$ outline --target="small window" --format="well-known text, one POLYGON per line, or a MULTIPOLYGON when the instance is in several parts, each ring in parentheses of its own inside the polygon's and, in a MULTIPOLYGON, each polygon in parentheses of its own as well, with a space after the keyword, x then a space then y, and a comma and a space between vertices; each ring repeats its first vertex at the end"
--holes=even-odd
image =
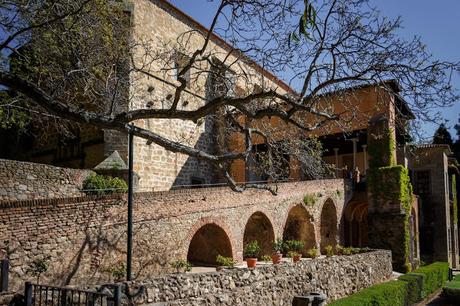
MULTIPOLYGON (((182 53, 178 52, 175 55, 175 64, 174 68, 175 76, 176 80, 179 80, 179 75, 180 73, 189 62, 190 61, 190 57, 182 53)), ((190 86, 190 82, 191 68, 185 72, 182 76, 186 81, 187 87, 188 89, 190 86)))
POLYGON ((205 183, 205 180, 203 178, 195 177, 191 177, 191 182, 192 188, 203 188, 205 183))

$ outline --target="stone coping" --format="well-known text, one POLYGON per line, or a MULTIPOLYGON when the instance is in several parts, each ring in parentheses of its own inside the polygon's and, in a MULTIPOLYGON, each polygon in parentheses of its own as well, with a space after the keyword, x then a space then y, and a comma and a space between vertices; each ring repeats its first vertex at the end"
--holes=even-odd
MULTIPOLYGON (((93 195, 70 197, 39 199, 17 200, 4 200, 0 201, 0 209, 17 208, 55 205, 87 202, 92 201, 119 200, 127 201, 127 194, 113 194, 111 195, 93 195)), ((156 198, 164 196, 179 195, 190 195, 215 193, 219 193, 223 191, 231 191, 230 186, 219 186, 217 187, 191 188, 183 188, 164 191, 140 192, 134 194, 135 199, 141 199, 156 198)), ((318 184, 319 183, 336 182, 345 181, 342 179, 326 179, 322 180, 301 181, 289 182, 282 182, 277 184, 283 186, 290 185, 308 185, 312 183, 318 184)), ((265 190, 253 189, 249 189, 245 192, 269 192, 265 190)))

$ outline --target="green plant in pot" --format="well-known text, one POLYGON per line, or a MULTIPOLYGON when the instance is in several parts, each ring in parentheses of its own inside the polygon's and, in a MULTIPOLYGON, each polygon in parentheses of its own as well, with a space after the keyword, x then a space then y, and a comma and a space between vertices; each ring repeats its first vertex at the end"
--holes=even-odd
POLYGON ((217 271, 219 271, 223 269, 224 268, 233 268, 235 264, 235 262, 232 257, 227 257, 220 255, 219 254, 216 258, 216 262, 218 265, 216 268, 217 271))
POLYGON ((247 244, 244 249, 244 256, 245 256, 248 267, 249 268, 254 268, 256 265, 257 261, 257 257, 261 251, 261 247, 257 241, 254 241, 247 244))
POLYGON ((286 243, 288 250, 291 255, 290 257, 292 258, 293 262, 297 262, 300 261, 301 257, 301 251, 304 247, 304 243, 302 241, 296 240, 288 240, 286 243))
POLYGON ((282 239, 278 239, 274 241, 273 242, 273 250, 274 252, 271 257, 272 259, 273 264, 277 264, 280 263, 283 255, 282 256, 282 251, 283 251, 285 247, 285 243, 282 239))
POLYGON ((301 258, 301 254, 295 251, 289 251, 288 253, 288 257, 291 258, 294 263, 299 262, 301 258))

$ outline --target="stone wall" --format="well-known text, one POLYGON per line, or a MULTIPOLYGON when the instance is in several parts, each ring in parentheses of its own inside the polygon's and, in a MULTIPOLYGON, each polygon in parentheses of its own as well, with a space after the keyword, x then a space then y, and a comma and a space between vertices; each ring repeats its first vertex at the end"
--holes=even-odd
MULTIPOLYGON (((180 258, 187 259, 192 240, 207 227, 220 230, 228 242, 225 251, 239 262, 243 259, 243 249, 249 221, 254 214, 266 217, 269 221, 266 229, 257 231, 262 238, 271 231, 275 238, 285 237, 287 224, 307 224, 312 233, 304 237, 298 233, 289 232, 319 248, 322 237, 334 235, 334 241, 340 241, 339 233, 345 193, 343 179, 279 184, 279 193, 275 196, 268 191, 250 190, 243 193, 236 193, 227 188, 207 188, 136 194, 134 206, 134 229, 133 270, 135 279, 145 279, 171 270, 170 262, 180 258), (338 222, 325 230, 321 220, 324 203, 330 208, 332 202, 338 222), (317 200, 309 205, 303 204, 303 197, 309 193, 317 194, 317 200)), ((126 257, 126 197, 120 194, 101 198, 93 197, 20 201, 0 201, 0 257, 10 258, 12 288, 20 288, 24 280, 34 280, 31 269, 33 261, 42 260, 49 262, 49 270, 40 277, 43 282, 57 284, 83 284, 113 281, 111 270, 121 267, 126 257)))
POLYGON ((10 160, 0 159, 0 200, 21 200, 81 196, 80 190, 84 179, 93 173, 91 170, 86 170, 63 168, 48 165, 10 160))
POLYGON ((252 270, 246 269, 234 269, 217 272, 194 274, 173 274, 147 280, 143 282, 136 282, 129 284, 130 292, 134 294, 140 291, 135 300, 136 305, 248 305, 291 305, 293 297, 297 295, 304 295, 310 292, 320 292, 328 296, 328 302, 347 296, 359 290, 388 279, 392 275, 391 255, 390 251, 379 250, 350 256, 342 256, 324 257, 317 259, 305 259, 297 264, 283 263, 275 266, 271 265, 258 267, 252 270))

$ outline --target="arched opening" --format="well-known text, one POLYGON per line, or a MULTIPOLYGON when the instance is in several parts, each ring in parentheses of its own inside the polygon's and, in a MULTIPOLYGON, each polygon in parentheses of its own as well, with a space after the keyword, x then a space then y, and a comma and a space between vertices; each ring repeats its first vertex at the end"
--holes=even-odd
POLYGON ((312 224, 313 219, 306 209, 301 205, 297 205, 290 210, 285 225, 283 234, 283 238, 285 241, 290 240, 301 240, 304 244, 304 248, 301 253, 306 256, 308 250, 316 246, 316 242, 314 229, 313 222, 312 224))
POLYGON ((337 244, 337 214, 335 206, 332 200, 328 199, 324 204, 321 213, 321 221, 320 230, 321 238, 320 247, 321 253, 325 254, 325 248, 330 245, 335 249, 335 247, 337 244))
POLYGON ((364 247, 368 246, 368 223, 367 219, 368 211, 368 202, 350 202, 347 207, 345 211, 345 246, 360 247, 364 247))
POLYGON ((206 224, 199 229, 194 235, 190 243, 188 251, 187 260, 194 265, 207 266, 212 266, 216 265, 216 258, 218 254, 227 257, 232 257, 232 249, 230 239, 222 228, 214 224, 206 224))
POLYGON ((247 244, 254 241, 258 241, 258 242, 261 247, 261 251, 260 256, 272 254, 272 244, 274 239, 275 239, 273 227, 270 221, 266 215, 261 212, 257 212, 252 214, 248 220, 245 227, 243 241, 243 247, 246 247, 247 244))

